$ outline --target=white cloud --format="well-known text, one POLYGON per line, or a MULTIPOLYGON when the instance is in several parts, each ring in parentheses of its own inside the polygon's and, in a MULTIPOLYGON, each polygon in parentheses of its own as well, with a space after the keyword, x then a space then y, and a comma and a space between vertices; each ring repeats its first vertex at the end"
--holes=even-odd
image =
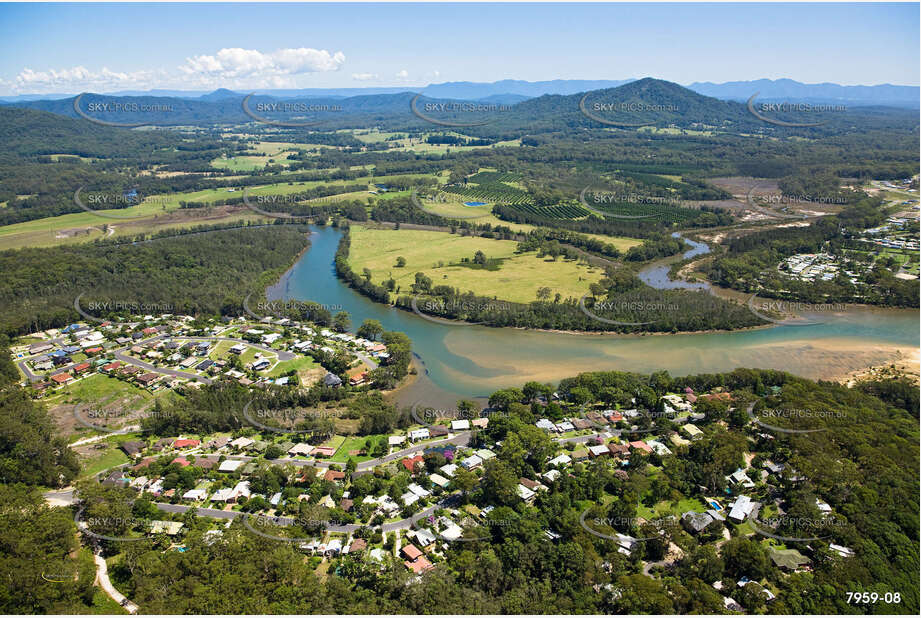
POLYGON ((325 50, 318 50, 310 48, 284 49, 269 53, 239 48, 223 48, 214 55, 201 55, 187 58, 186 64, 179 67, 180 71, 190 76, 196 75, 229 79, 251 76, 287 76, 318 72, 337 71, 345 61, 345 55, 340 51, 333 54, 325 50))
POLYGON ((40 92, 48 92, 56 90, 75 90, 135 87, 142 86, 149 83, 157 75, 153 72, 147 71, 140 71, 128 73, 112 71, 104 66, 99 72, 93 72, 82 66, 78 66, 67 69, 42 71, 36 71, 26 67, 13 80, 14 89, 19 91, 40 92))
POLYGON ((395 77, 399 80, 406 80, 410 77, 409 76, 408 70, 404 69, 396 73, 395 77))
POLYGON ((184 64, 173 70, 160 69, 119 72, 104 67, 98 71, 79 66, 58 69, 36 70, 26 67, 9 82, 0 82, 16 92, 37 94, 58 92, 111 91, 126 89, 146 90, 155 88, 208 89, 223 87, 234 89, 257 88, 294 88, 303 87, 296 78, 306 74, 339 71, 346 61, 342 51, 333 52, 308 48, 287 48, 268 53, 240 48, 224 48, 211 55, 199 55, 187 58, 184 64))
POLYGON ((353 80, 362 81, 370 81, 379 80, 379 75, 372 73, 353 73, 351 77, 353 80))

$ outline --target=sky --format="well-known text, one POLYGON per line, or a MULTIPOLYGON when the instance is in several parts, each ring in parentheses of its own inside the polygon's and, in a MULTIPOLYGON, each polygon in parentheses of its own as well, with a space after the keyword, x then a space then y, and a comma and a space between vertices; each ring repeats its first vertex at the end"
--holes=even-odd
POLYGON ((453 81, 658 78, 681 83, 788 78, 807 83, 919 85, 919 4, 515 4, 0 4, 0 95, 163 89, 185 90, 412 86, 453 81))

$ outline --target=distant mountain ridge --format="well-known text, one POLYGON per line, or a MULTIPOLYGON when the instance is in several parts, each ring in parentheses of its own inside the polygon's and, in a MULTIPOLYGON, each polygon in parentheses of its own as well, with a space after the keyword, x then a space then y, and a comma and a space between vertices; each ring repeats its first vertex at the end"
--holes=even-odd
MULTIPOLYGON (((418 87, 315 88, 297 89, 253 89, 256 93, 277 98, 335 98, 406 93, 421 93, 429 97, 465 100, 479 100, 509 104, 546 95, 568 95, 589 91, 613 88, 638 80, 569 80, 559 79, 542 81, 504 80, 493 82, 447 82, 418 87)), ((700 94, 724 100, 745 101, 755 93, 759 92, 759 100, 842 103, 865 106, 890 106, 918 108, 921 91, 918 87, 886 84, 871 86, 858 85, 848 86, 831 83, 807 84, 790 79, 760 79, 719 83, 709 82, 695 82, 685 87, 700 94)), ((213 101, 247 94, 251 91, 233 91, 222 88, 212 92, 171 90, 127 91, 106 93, 110 96, 141 96, 164 97, 213 101)), ((78 93, 65 94, 0 96, 0 101, 19 103, 27 101, 68 99, 78 93)))
POLYGON ((701 94, 727 100, 745 101, 757 92, 759 100, 781 100, 807 102, 836 102, 860 105, 884 105, 915 108, 919 106, 919 94, 921 90, 917 87, 886 84, 871 86, 844 86, 832 83, 807 84, 788 79, 771 80, 767 79, 749 81, 737 81, 718 84, 710 82, 696 82, 686 87, 701 94))

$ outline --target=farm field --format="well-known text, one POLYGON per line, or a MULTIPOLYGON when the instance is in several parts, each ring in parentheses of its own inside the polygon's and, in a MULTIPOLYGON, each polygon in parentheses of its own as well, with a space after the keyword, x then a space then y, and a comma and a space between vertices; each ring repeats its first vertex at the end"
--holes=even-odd
POLYGON ((459 236, 443 232, 412 230, 373 230, 359 226, 352 226, 349 264, 354 271, 360 273, 366 268, 371 270, 373 282, 380 283, 392 276, 403 293, 408 292, 415 279, 415 272, 423 272, 432 279, 433 285, 448 285, 481 295, 516 302, 529 302, 535 300, 537 289, 549 286, 552 295, 559 293, 564 298, 571 297, 578 298, 587 292, 590 284, 599 280, 604 275, 600 269, 562 260, 555 261, 537 257, 536 252, 515 254, 518 242, 459 236), (487 258, 501 261, 498 270, 471 268, 460 263, 462 258, 472 259, 476 251, 483 251, 487 258), (406 266, 401 268, 394 267, 398 256, 406 258, 406 266), (437 267, 438 262, 444 262, 445 266, 437 267))
POLYGON ((641 245, 642 241, 634 238, 609 236, 598 234, 581 233, 581 235, 615 246, 618 250, 623 252, 628 250, 632 247, 641 245))

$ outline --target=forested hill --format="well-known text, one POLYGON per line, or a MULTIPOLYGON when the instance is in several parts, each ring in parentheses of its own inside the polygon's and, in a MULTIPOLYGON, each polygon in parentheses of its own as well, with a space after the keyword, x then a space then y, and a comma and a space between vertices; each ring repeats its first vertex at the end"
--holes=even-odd
POLYGON ((510 132, 530 134, 575 129, 633 128, 642 125, 734 133, 766 132, 778 135, 795 133, 816 136, 844 134, 859 126, 863 131, 887 128, 914 126, 917 113, 905 109, 845 107, 830 111, 812 109, 808 111, 773 110, 762 115, 781 121, 807 124, 822 123, 820 127, 786 127, 766 122, 752 114, 745 103, 715 99, 668 81, 644 78, 615 87, 567 95, 546 95, 515 103, 513 99, 471 101, 423 96, 411 105, 417 93, 373 94, 344 97, 311 97, 279 98, 260 94, 247 99, 248 114, 243 105, 246 95, 229 91, 196 99, 155 96, 125 96, 84 94, 77 103, 82 115, 73 108, 77 97, 55 100, 21 101, 4 105, 46 111, 73 118, 85 115, 108 123, 147 123, 160 126, 199 125, 270 121, 317 124, 319 130, 379 126, 397 130, 435 129, 441 121, 444 127, 464 127, 472 136, 505 137, 510 132))

